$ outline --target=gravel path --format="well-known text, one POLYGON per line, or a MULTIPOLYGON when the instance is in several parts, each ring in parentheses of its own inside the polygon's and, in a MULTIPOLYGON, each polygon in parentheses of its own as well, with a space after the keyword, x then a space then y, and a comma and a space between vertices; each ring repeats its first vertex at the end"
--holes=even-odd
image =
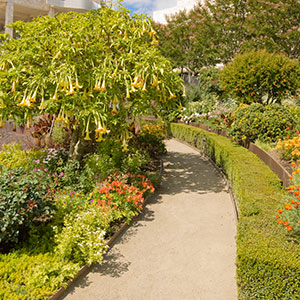
POLYGON ((96 265, 70 289, 66 293, 63 299, 68 300, 197 300, 237 300, 237 291, 235 279, 235 263, 236 249, 235 245, 236 223, 234 208, 224 181, 215 169, 193 149, 174 140, 167 141, 168 154, 164 159, 166 175, 159 192, 147 205, 144 211, 132 226, 120 237, 101 263, 96 265))

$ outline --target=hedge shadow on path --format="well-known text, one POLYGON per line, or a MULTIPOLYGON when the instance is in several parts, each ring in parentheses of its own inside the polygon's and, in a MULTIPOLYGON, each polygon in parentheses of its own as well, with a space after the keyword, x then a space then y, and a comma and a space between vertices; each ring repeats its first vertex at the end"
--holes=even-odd
POLYGON ((165 165, 165 180, 161 190, 161 194, 166 194, 173 195, 181 193, 196 193, 200 194, 217 193, 224 191, 225 187, 224 179, 219 174, 217 170, 210 164, 206 158, 198 154, 186 153, 182 153, 170 151, 166 158, 167 162, 165 165))

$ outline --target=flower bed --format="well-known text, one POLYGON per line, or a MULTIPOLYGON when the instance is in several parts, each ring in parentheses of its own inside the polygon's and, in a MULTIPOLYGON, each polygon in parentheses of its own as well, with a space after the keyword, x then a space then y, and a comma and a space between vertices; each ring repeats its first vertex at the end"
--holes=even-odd
POLYGON ((89 154, 81 161, 70 158, 64 148, 53 148, 25 151, 18 145, 7 145, 0 153, 0 183, 1 187, 0 204, 0 299, 46 299, 61 287, 66 285, 78 272, 83 266, 101 261, 107 249, 107 243, 123 224, 129 224, 133 217, 141 212, 145 198, 152 193, 160 180, 159 168, 154 168, 161 152, 165 149, 163 143, 163 133, 158 126, 147 125, 141 132, 147 131, 146 135, 132 139, 127 151, 123 151, 122 144, 119 140, 107 139, 98 144, 93 153, 89 154), (156 148, 149 149, 147 140, 154 140, 156 148), (153 129, 160 129, 152 133, 153 129))
POLYGON ((171 123, 170 128, 171 134, 175 137, 189 143, 203 151, 215 161, 224 171, 231 183, 234 194, 238 204, 239 214, 237 241, 237 281, 239 289, 239 299, 299 299, 300 278, 300 263, 299 259, 300 251, 296 238, 281 229, 274 217, 274 210, 280 209, 282 205, 281 199, 286 193, 282 187, 280 181, 272 171, 257 157, 244 148, 233 143, 227 138, 196 128, 182 124, 171 123))

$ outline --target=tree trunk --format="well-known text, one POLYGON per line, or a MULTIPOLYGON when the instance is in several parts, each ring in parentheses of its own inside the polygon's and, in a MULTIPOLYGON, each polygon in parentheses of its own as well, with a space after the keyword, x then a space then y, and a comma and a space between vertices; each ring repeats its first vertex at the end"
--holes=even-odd
POLYGON ((73 131, 69 150, 69 156, 76 160, 81 161, 85 155, 92 152, 94 148, 93 146, 93 142, 89 140, 84 140, 84 138, 81 133, 81 130, 78 128, 73 131))

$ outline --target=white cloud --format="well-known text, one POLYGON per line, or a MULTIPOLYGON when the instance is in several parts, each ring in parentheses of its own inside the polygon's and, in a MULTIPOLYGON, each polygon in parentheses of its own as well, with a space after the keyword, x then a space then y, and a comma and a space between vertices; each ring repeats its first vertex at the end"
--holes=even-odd
POLYGON ((172 7, 176 6, 177 2, 177 0, 162 0, 164 1, 158 0, 153 0, 154 4, 154 10, 159 10, 172 7))

